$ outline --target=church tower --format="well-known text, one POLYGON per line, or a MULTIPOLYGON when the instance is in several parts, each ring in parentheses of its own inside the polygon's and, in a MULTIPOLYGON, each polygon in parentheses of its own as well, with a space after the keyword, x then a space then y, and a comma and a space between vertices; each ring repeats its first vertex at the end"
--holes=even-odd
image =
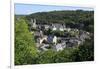
POLYGON ((31 19, 31 24, 32 28, 36 28, 36 19, 32 20, 34 19, 31 19))

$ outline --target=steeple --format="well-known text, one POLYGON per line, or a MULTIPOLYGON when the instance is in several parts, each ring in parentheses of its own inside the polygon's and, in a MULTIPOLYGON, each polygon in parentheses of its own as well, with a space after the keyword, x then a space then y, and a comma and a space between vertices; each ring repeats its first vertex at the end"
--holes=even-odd
POLYGON ((31 21, 32 28, 36 28, 36 19, 33 20, 32 18, 31 21))

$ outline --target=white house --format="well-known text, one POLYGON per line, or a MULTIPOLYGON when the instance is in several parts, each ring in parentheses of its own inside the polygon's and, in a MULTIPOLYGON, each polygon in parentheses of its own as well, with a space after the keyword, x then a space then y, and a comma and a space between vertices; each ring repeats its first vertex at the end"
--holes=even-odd
POLYGON ((57 38, 58 37, 54 36, 53 41, 54 44, 57 44, 57 38))
POLYGON ((54 25, 52 29, 54 31, 56 31, 57 29, 54 25))
POLYGON ((62 45, 60 44, 59 44, 55 45, 56 52, 57 51, 62 51, 63 49, 62 45))
POLYGON ((64 31, 65 29, 65 25, 63 24, 52 24, 51 30, 52 29, 54 31, 59 30, 60 31, 64 31))
POLYGON ((64 28, 62 27, 59 28, 60 31, 64 31, 64 28))
POLYGON ((48 25, 44 25, 45 29, 48 30, 50 26, 48 25))
POLYGON ((71 29, 72 28, 69 28, 65 29, 69 32, 71 29))
POLYGON ((45 39, 47 42, 47 36, 42 37, 44 38, 39 38, 39 44, 43 44, 42 43, 45 39))

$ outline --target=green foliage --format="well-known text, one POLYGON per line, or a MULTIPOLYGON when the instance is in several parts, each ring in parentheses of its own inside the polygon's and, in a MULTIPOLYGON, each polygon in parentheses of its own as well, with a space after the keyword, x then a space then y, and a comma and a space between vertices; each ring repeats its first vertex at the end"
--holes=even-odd
MULTIPOLYGON (((78 28, 80 24, 84 24, 84 27, 81 29, 84 30, 91 32, 93 35, 94 29, 94 11, 86 11, 78 10, 76 11, 59 11, 43 12, 36 13, 29 15, 25 16, 21 16, 21 19, 20 16, 17 16, 17 18, 15 18, 15 65, 32 64, 41 64, 50 63, 54 63, 71 62, 86 61, 90 61, 94 60, 94 40, 92 36, 91 38, 93 39, 87 40, 85 41, 83 45, 71 48, 66 48, 62 51, 54 52, 56 51, 51 50, 45 51, 38 53, 37 52, 37 48, 35 47, 34 34, 33 37, 30 31, 29 33, 29 28, 30 26, 28 22, 28 20, 32 19, 31 18, 35 19, 33 18, 37 19, 37 23, 44 23, 48 24, 53 23, 63 23, 67 26, 73 28, 77 27, 78 28)), ((45 31, 44 30, 44 34, 53 34, 58 36, 62 36, 64 35, 64 31, 53 31, 50 29, 45 31)), ((76 32, 71 32, 71 31, 68 33, 72 36, 78 35, 80 33, 76 32)), ((33 33, 34 31, 36 29, 33 29, 33 33)), ((52 47, 52 44, 51 45, 52 47)))
POLYGON ((31 34, 28 29, 28 27, 26 21, 25 22, 24 18, 20 18, 19 20, 16 20, 15 27, 15 63, 16 65, 25 64, 30 64, 35 62, 31 60, 35 60, 32 58, 36 56, 36 52, 35 43, 31 34))
POLYGON ((92 39, 90 40, 86 40, 86 42, 82 45, 77 48, 79 49, 75 51, 72 55, 72 58, 75 59, 73 60, 77 62, 78 61, 93 61, 94 59, 94 43, 92 39))
POLYGON ((33 18, 37 19, 37 23, 41 23, 39 24, 44 23, 42 24, 46 23, 44 24, 57 23, 63 23, 68 27, 73 27, 71 28, 75 27, 78 28, 80 26, 77 25, 75 26, 75 24, 84 24, 85 26, 81 29, 87 30, 85 31, 93 32, 93 28, 94 20, 94 11, 81 11, 83 10, 79 11, 81 10, 78 10, 74 11, 58 11, 44 12, 34 13, 26 16, 26 17, 29 21, 31 18, 35 19, 33 18), (89 27, 89 25, 91 25, 93 26, 89 27), (90 29, 92 27, 92 30, 90 29))
POLYGON ((57 63, 60 62, 58 63, 67 62, 73 62, 73 58, 71 57, 74 51, 78 49, 76 48, 68 48, 66 49, 62 50, 64 51, 59 51, 55 56, 55 60, 53 60, 57 63))
POLYGON ((41 53, 39 53, 39 56, 37 60, 37 63, 41 64, 50 63, 54 63, 55 56, 56 52, 51 50, 46 51, 41 53))

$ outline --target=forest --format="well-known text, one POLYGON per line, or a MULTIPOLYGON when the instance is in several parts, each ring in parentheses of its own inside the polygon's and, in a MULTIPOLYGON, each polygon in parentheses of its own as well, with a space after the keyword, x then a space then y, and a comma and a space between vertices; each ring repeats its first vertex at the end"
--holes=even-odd
POLYGON ((94 11, 86 11, 80 10, 72 11, 68 10, 70 11, 58 11, 44 12, 39 12, 32 14, 26 16, 27 19, 30 20, 30 18, 34 18, 32 19, 36 18, 38 20, 37 23, 44 23, 48 24, 53 23, 64 23, 67 25, 65 26, 70 26, 72 28, 76 28, 74 27, 78 28, 80 24, 84 24, 84 27, 81 29, 87 30, 85 31, 93 32, 94 18, 94 11))
POLYGON ((15 41, 14 45, 15 51, 15 65, 20 65, 35 64, 39 64, 56 63, 61 63, 72 62, 89 61, 93 61, 94 59, 94 11, 88 11, 78 10, 72 11, 74 10, 70 11, 72 10, 68 11, 65 10, 61 11, 57 11, 43 12, 39 12, 28 15, 15 15, 15 24, 14 22, 15 28, 14 27, 15 31, 15 41), (32 35, 32 32, 31 34, 29 27, 30 29, 30 23, 29 25, 30 19, 34 19, 34 18, 36 19, 38 24, 47 24, 58 23, 65 24, 67 28, 68 27, 75 29, 73 28, 75 28, 87 31, 87 32, 91 33, 90 37, 92 38, 90 39, 86 39, 84 43, 84 44, 70 48, 66 48, 62 51, 60 51, 56 52, 51 49, 50 50, 41 52, 41 53, 37 51, 34 35, 34 30, 32 35))

